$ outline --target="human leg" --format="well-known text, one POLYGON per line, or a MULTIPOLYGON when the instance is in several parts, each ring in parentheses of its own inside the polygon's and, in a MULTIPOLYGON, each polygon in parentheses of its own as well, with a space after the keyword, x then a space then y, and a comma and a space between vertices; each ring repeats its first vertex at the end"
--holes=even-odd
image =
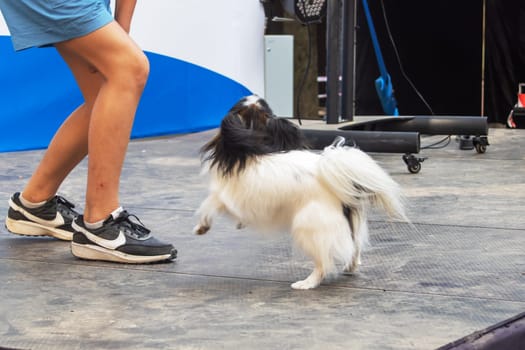
POLYGON ((149 230, 133 215, 122 209, 119 204, 119 188, 120 176, 136 109, 149 72, 149 66, 145 55, 119 26, 114 22, 89 35, 56 45, 59 51, 70 53, 90 66, 94 67, 103 79, 91 109, 88 133, 88 178, 84 216, 80 216, 72 225, 76 232, 72 244, 72 251, 75 256, 87 259, 132 263, 142 263, 173 259, 176 255, 176 251, 171 244, 161 242, 152 237, 149 230))
POLYGON ((134 263, 152 262, 176 258, 176 251, 172 245, 161 242, 152 237, 149 230, 138 220, 131 220, 134 216, 119 208, 118 190, 121 170, 137 105, 146 81, 149 68, 147 60, 143 53, 122 29, 114 22, 91 34, 55 45, 71 69, 84 96, 85 103, 70 116, 56 135, 39 167, 24 191, 30 194, 44 188, 46 180, 52 182, 47 188, 47 193, 53 193, 76 164, 88 153, 88 178, 85 216, 80 216, 73 224, 76 232, 73 238, 72 251, 74 255, 81 258, 134 263), (103 222, 93 228, 89 223, 103 222))
POLYGON ((70 68, 84 97, 84 103, 72 112, 56 133, 48 147, 41 161, 23 190, 23 194, 16 193, 11 197, 6 226, 11 233, 33 236, 50 236, 65 240, 71 240, 73 235, 72 222, 79 214, 74 208, 73 204, 60 196, 56 196, 59 187, 70 172, 86 155, 88 150, 88 134, 90 117, 93 105, 103 80, 102 76, 94 71, 87 62, 73 53, 66 50, 60 50, 61 55, 70 68))
POLYGON ((84 99, 84 103, 74 110, 55 134, 38 166, 23 190, 23 198, 34 203, 41 202, 53 197, 64 180, 72 170, 88 154, 88 132, 92 108, 103 80, 102 76, 92 69, 88 63, 80 57, 63 48, 59 53, 70 68, 80 89, 84 99))
POLYGON ((102 83, 92 107, 89 123, 88 136, 88 181, 86 195, 85 220, 89 222, 94 222, 104 219, 111 212, 119 206, 119 198, 118 193, 120 176, 134 117, 149 71, 149 67, 147 59, 143 53, 117 23, 113 22, 106 26, 86 36, 61 43, 55 45, 61 51, 72 52, 97 69, 102 78, 102 83))

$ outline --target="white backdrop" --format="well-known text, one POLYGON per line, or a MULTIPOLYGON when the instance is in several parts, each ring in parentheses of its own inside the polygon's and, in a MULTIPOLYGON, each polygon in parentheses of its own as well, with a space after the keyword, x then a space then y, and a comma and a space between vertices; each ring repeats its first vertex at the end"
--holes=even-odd
POLYGON ((131 34, 144 50, 154 52, 181 59, 206 68, 224 75, 242 84, 253 92, 262 96, 264 92, 264 12, 259 0, 138 0, 131 34))

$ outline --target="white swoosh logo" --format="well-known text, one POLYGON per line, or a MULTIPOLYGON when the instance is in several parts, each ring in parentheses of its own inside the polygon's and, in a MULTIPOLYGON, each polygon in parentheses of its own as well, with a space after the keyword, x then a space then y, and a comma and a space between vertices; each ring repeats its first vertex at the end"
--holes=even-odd
POLYGON ((83 233, 87 238, 98 245, 108 249, 114 250, 126 243, 126 238, 123 232, 119 230, 119 235, 115 239, 111 240, 105 239, 98 236, 90 232, 76 224, 74 221, 72 226, 75 231, 83 233))
POLYGON ((26 210, 22 207, 19 206, 10 199, 9 198, 9 203, 12 208, 21 213, 30 220, 45 226, 50 227, 57 227, 65 224, 65 221, 62 215, 58 212, 57 211, 56 217, 52 220, 45 220, 36 216, 33 215, 26 210))

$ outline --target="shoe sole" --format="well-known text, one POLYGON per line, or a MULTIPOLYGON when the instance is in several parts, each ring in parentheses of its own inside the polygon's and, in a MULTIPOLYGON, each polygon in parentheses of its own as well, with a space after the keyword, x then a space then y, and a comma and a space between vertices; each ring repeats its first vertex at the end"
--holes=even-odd
POLYGON ((97 245, 83 244, 72 242, 71 247, 71 252, 75 257, 87 260, 96 260, 122 263, 135 264, 141 264, 173 260, 176 258, 176 251, 170 254, 151 256, 140 256, 127 254, 119 251, 107 249, 97 245))
POLYGON ((5 225, 8 231, 14 234, 25 236, 48 236, 67 241, 72 241, 73 233, 68 231, 55 228, 50 228, 37 223, 27 221, 15 220, 6 217, 5 225))

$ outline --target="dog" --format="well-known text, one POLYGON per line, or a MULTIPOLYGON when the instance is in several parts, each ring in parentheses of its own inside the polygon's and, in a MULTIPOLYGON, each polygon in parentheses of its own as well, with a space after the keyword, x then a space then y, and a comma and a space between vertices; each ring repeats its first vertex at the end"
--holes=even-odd
POLYGON ((343 266, 345 272, 354 272, 360 263, 361 252, 368 240, 367 213, 372 205, 384 210, 393 218, 407 221, 401 188, 372 158, 358 148, 344 146, 340 140, 325 148, 322 152, 310 150, 300 129, 287 119, 276 117, 265 100, 255 95, 242 98, 236 103, 222 120, 218 133, 200 149, 204 172, 209 174, 209 194, 197 211, 199 221, 193 231, 200 236, 210 230, 214 216, 225 214, 236 220, 238 228, 249 227, 262 232, 290 232, 293 240, 313 261, 315 267, 308 277, 290 285, 295 289, 311 289, 319 286, 323 279, 339 265, 343 266))

